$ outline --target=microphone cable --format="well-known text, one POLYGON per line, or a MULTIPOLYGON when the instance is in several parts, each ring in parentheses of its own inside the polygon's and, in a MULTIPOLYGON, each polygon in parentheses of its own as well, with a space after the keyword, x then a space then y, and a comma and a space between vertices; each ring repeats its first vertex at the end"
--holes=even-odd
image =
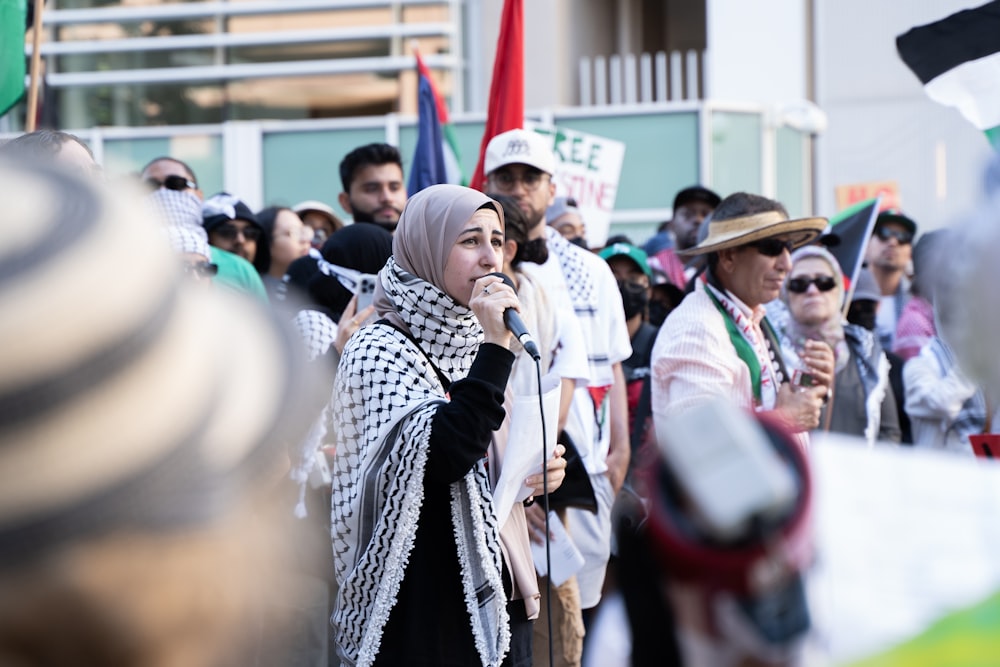
POLYGON ((545 545, 546 585, 545 603, 546 607, 548 662, 550 667, 554 665, 554 656, 552 622, 552 594, 553 594, 550 545, 550 513, 547 474, 548 451, 546 437, 547 431, 546 427, 542 386, 541 363, 539 358, 534 358, 538 391, 539 409, 541 421, 542 440, 543 508, 545 533, 544 537, 545 545))

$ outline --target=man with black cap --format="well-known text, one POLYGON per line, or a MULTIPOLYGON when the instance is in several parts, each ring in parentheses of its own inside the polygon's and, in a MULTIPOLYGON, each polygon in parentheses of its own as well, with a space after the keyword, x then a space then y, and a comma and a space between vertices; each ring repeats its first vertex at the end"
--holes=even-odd
POLYGON ((211 197, 203 203, 203 225, 208 235, 210 244, 237 255, 252 263, 257 253, 257 243, 263 230, 252 210, 242 201, 236 197, 227 193, 220 193, 211 197))
POLYGON ((901 313, 909 298, 909 281, 905 275, 912 258, 912 244, 918 227, 912 219, 895 209, 888 209, 879 214, 865 254, 865 262, 879 286, 882 296, 877 316, 876 331, 884 350, 892 350, 897 324, 901 313))
POLYGON ((672 218, 661 226, 661 232, 647 242, 645 250, 650 256, 653 266, 663 271, 674 285, 683 289, 694 273, 693 269, 686 266, 685 262, 678 258, 678 253, 689 249, 698 244, 698 232, 701 226, 719 204, 721 199, 714 191, 699 185, 681 189, 673 201, 672 218), (673 244, 669 244, 672 236, 673 244))
POLYGON ((713 215, 705 240, 680 254, 688 256, 707 254, 707 269, 695 288, 664 322, 652 351, 652 408, 655 422, 724 396, 741 408, 761 412, 774 412, 805 445, 808 431, 818 426, 821 406, 832 380, 834 362, 831 347, 818 341, 806 341, 802 358, 811 386, 792 387, 773 331, 765 316, 764 304, 776 298, 791 267, 790 251, 816 238, 827 227, 825 218, 806 218, 790 220, 783 204, 754 194, 736 193, 723 200, 713 215))

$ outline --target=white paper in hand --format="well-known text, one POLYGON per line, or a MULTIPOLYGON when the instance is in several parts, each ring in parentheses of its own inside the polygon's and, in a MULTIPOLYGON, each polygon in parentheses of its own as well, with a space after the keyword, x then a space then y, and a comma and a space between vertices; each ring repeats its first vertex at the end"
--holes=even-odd
MULTIPOLYGON (((560 586, 584 566, 584 557, 566 531, 564 525, 554 511, 549 512, 549 522, 551 538, 549 548, 552 573, 550 580, 554 586, 560 586)), ((546 576, 547 572, 546 563, 546 549, 544 543, 538 544, 532 540, 531 548, 536 571, 539 576, 546 576)))
MULTIPOLYGON (((530 475, 539 473, 542 468, 542 424, 537 394, 515 396, 511 407, 509 435, 501 466, 501 470, 493 495, 494 510, 500 527, 504 524, 515 502, 522 502, 532 494, 532 488, 525 485, 524 480, 530 475)), ((550 459, 556 443, 560 395, 560 378, 554 374, 542 376, 543 402, 544 407, 546 449, 550 459)))

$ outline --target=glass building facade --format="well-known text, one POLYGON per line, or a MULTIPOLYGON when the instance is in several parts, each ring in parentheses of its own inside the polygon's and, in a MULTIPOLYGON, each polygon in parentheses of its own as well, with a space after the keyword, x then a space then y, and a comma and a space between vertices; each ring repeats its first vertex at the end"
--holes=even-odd
POLYGON ((412 69, 412 46, 417 43, 429 66, 436 70, 443 94, 451 95, 454 71, 458 66, 457 39, 462 3, 420 0, 375 1, 301 0, 216 0, 164 3, 145 0, 52 0, 47 4, 42 52, 46 66, 44 105, 53 125, 68 127, 173 125, 217 123, 233 120, 327 118, 375 115, 412 110, 416 82, 412 69))
MULTIPOLYGON (((41 53, 46 66, 41 125, 69 129, 88 141, 111 178, 127 177, 155 156, 171 155, 192 165, 206 194, 228 189, 255 206, 319 199, 335 206, 341 188, 337 168, 342 156, 357 145, 380 140, 399 146, 407 174, 416 142, 417 80, 412 53, 416 43, 450 109, 466 178, 478 160, 491 62, 482 55, 495 49, 497 26, 482 17, 499 15, 500 0, 47 0, 41 53)), ((752 105, 720 105, 702 99, 701 58, 705 44, 705 8, 702 0, 598 0, 584 4, 577 0, 524 3, 528 28, 546 23, 529 13, 561 15, 561 39, 526 37, 526 86, 547 80, 541 66, 556 59, 557 40, 564 52, 558 69, 548 74, 573 85, 542 108, 526 110, 529 120, 621 142, 626 146, 612 217, 613 230, 641 241, 669 215, 674 192, 699 182, 722 192, 745 190, 780 196, 793 215, 811 208, 811 143, 801 132, 770 125, 764 108, 752 105), (656 53, 656 72, 613 56, 600 80, 595 66, 593 95, 583 95, 582 59, 613 53, 656 53), (641 73, 651 85, 628 91, 629 71, 641 73), (682 73, 681 50, 697 67, 682 73)), ((0 121, 0 136, 23 128, 24 104, 0 121)))

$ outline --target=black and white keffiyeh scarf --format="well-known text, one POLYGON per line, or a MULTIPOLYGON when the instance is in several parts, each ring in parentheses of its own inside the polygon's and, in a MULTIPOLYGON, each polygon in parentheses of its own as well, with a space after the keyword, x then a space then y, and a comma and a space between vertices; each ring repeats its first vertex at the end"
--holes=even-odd
MULTIPOLYGON (((309 478, 317 469, 317 455, 328 431, 327 425, 329 405, 326 405, 321 414, 314 422, 306 438, 289 448, 290 467, 289 476, 298 485, 299 497, 294 512, 298 518, 305 518, 307 511, 305 500, 309 478)), ((337 335, 337 324, 327 313, 312 309, 304 309, 297 312, 292 321, 293 325, 305 347, 310 362, 314 362, 330 352, 337 335)))
POLYGON ((550 227, 546 229, 547 235, 546 243, 549 252, 555 255, 559 263, 566 282, 572 304, 578 315, 592 316, 598 310, 597 293, 593 278, 581 254, 587 252, 564 239, 557 231, 550 227))
MULTIPOLYGON (((377 657, 384 627, 396 600, 414 542, 424 494, 424 480, 433 415, 447 397, 434 365, 450 380, 465 378, 484 335, 473 313, 433 285, 405 272, 391 259, 379 275, 382 288, 397 310, 398 318, 406 324, 419 347, 402 332, 384 324, 366 326, 351 338, 341 359, 334 395, 337 454, 333 468, 332 537, 336 573, 340 588, 332 621, 337 629, 337 640, 350 665, 371 665, 377 657)), ((461 480, 451 485, 451 514, 466 601, 475 643, 484 666, 498 666, 510 645, 509 623, 502 580, 499 532, 491 507, 492 499, 487 471, 482 460, 461 480)))
POLYGON ((845 323, 844 328, 845 340, 853 358, 865 393, 866 421, 864 436, 870 446, 874 446, 878 436, 881 423, 881 407, 887 391, 891 391, 889 378, 890 364, 874 333, 857 324, 845 323))

